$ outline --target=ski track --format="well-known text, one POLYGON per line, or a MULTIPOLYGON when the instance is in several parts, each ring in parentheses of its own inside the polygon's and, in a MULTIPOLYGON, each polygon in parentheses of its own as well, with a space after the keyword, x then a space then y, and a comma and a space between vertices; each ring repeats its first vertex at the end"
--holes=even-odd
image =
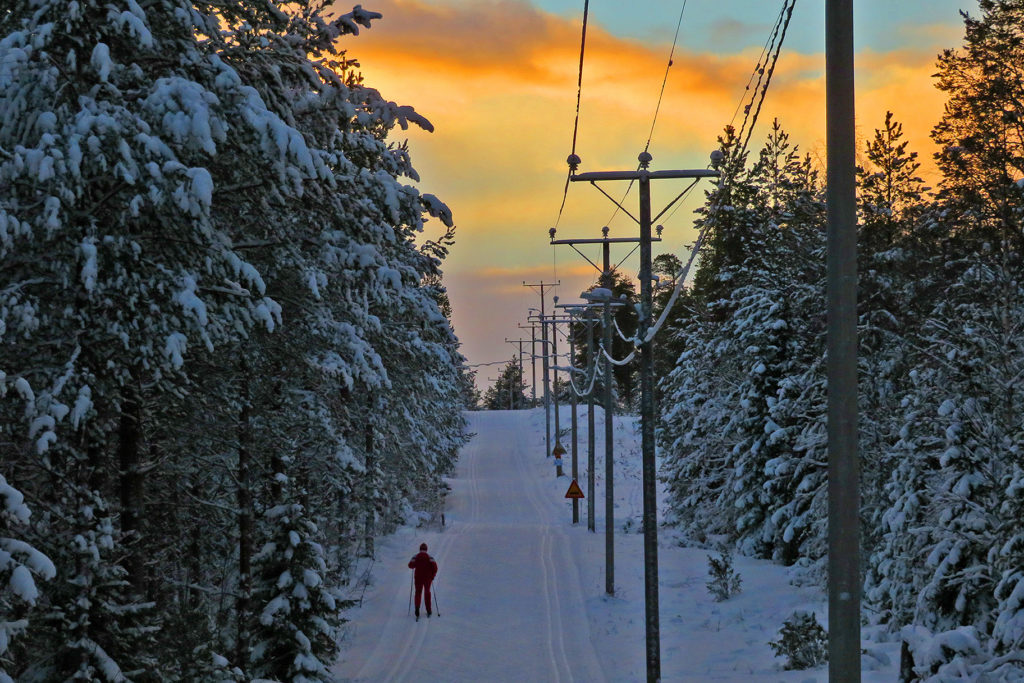
MULTIPOLYGON (((544 595, 546 600, 546 615, 548 652, 554 675, 553 681, 560 682, 563 670, 571 682, 571 669, 564 645, 562 623, 561 604, 559 599, 558 574, 553 557, 552 531, 554 527, 550 524, 541 524, 541 550, 540 555, 543 578, 544 595)), ((527 486, 524 491, 539 519, 556 519, 558 509, 550 505, 545 505, 538 497, 536 488, 527 486)), ((517 468, 524 482, 529 480, 530 474, 525 469, 524 458, 517 458, 517 468)), ((519 453, 529 452, 527 445, 523 443, 522 435, 525 431, 518 431, 517 449, 519 453)), ((560 534, 558 547, 564 547, 566 539, 560 534)))
POLYGON ((452 683, 476 681, 605 681, 604 672, 591 639, 587 608, 576 559, 583 544, 601 541, 582 526, 572 527, 561 494, 567 479, 554 479, 550 460, 530 445, 529 412, 514 414, 472 413, 471 430, 478 434, 462 453, 448 503, 448 524, 443 532, 406 530, 378 542, 377 569, 363 608, 349 613, 351 628, 340 660, 333 670, 340 680, 355 683, 446 680, 452 683), (410 578, 406 563, 422 539, 440 566, 438 582, 444 592, 443 617, 423 618, 417 623, 407 616, 410 578))

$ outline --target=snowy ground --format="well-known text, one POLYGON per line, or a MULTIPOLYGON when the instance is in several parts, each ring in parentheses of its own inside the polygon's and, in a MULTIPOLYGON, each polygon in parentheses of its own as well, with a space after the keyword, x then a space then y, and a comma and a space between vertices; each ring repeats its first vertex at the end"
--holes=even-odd
MULTIPOLYGON (((587 531, 585 501, 581 501, 580 525, 571 525, 571 502, 563 498, 570 478, 555 478, 553 460, 545 457, 543 410, 470 412, 470 429, 477 434, 461 455, 448 503, 446 529, 405 529, 379 542, 361 608, 349 611, 341 657, 334 670, 342 682, 442 681, 455 682, 642 681, 646 679, 642 535, 638 534, 641 511, 639 438, 633 418, 616 418, 615 596, 605 596, 602 413, 597 413, 596 535, 587 531), (411 574, 406 565, 421 541, 427 543, 440 568, 436 584, 439 614, 416 623, 408 613, 411 574)), ((663 681, 707 681, 825 683, 828 670, 784 671, 768 644, 794 609, 814 611, 825 624, 825 597, 819 589, 791 585, 791 571, 764 561, 735 558, 743 581, 741 594, 725 602, 715 602, 707 591, 708 550, 680 547, 668 530, 660 533, 660 613, 663 681)), ((864 683, 890 683, 897 680, 897 644, 870 645, 876 656, 863 658, 864 683)), ((580 410, 580 486, 586 491, 585 411, 580 410)), ((561 426, 570 424, 566 407, 561 426)))

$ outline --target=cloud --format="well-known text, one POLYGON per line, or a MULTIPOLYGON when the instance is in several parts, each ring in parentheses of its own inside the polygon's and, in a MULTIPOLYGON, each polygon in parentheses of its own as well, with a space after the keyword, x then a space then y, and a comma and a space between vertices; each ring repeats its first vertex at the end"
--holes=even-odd
MULTIPOLYGON (((559 214, 573 132, 580 31, 580 22, 544 12, 521 0, 434 1, 383 0, 372 5, 385 16, 357 37, 346 37, 342 46, 361 62, 366 82, 388 98, 412 105, 434 123, 436 132, 406 131, 423 190, 435 193, 452 207, 458 228, 455 247, 445 266, 457 327, 471 359, 486 360, 539 300, 521 281, 552 277, 554 260, 570 300, 592 279, 592 267, 565 246, 552 253, 546 230, 558 220, 560 236, 597 236, 615 207, 586 184, 572 184, 561 218, 559 214)), ((616 37, 596 23, 589 25, 576 151, 583 159, 583 171, 635 167, 636 157, 647 141, 670 46, 616 37)), ((741 122, 747 85, 760 54, 760 46, 730 55, 699 52, 677 47, 651 143, 655 168, 703 168, 725 124, 741 122)), ((892 110, 924 164, 923 172, 932 172, 930 130, 942 113, 943 96, 931 86, 936 50, 925 46, 892 52, 862 51, 857 56, 858 136, 864 141, 883 123, 885 110, 892 110)), ((785 51, 779 60, 751 146, 755 154, 773 118, 778 118, 800 149, 824 157, 824 55, 785 51)), ((664 248, 684 246, 693 239, 692 217, 683 209, 668 223, 664 248)), ((621 211, 611 226, 626 235, 636 228, 621 211)), ((738 23, 715 26, 715 31, 736 33, 755 29, 738 23)), ((917 27, 917 34, 949 35, 949 29, 917 27)), ((610 184, 606 189, 618 198, 626 186, 610 184)), ((680 190, 667 185, 655 190, 670 197, 680 190)), ((635 256, 622 267, 628 273, 635 271, 635 256)), ((635 189, 625 206, 635 212, 635 189)))

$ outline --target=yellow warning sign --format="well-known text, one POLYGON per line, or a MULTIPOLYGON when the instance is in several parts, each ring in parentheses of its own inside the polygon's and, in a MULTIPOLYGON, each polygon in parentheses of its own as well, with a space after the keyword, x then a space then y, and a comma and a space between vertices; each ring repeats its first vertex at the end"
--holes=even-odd
POLYGON ((565 498, 574 499, 583 499, 584 495, 580 487, 575 479, 573 479, 565 495, 565 498))

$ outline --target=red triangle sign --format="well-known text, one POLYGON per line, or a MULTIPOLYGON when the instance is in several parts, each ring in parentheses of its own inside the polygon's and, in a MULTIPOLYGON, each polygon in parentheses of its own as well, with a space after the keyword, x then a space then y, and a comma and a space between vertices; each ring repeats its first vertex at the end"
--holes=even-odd
POLYGON ((574 499, 583 499, 584 495, 580 487, 575 479, 573 479, 565 495, 565 498, 574 499))

